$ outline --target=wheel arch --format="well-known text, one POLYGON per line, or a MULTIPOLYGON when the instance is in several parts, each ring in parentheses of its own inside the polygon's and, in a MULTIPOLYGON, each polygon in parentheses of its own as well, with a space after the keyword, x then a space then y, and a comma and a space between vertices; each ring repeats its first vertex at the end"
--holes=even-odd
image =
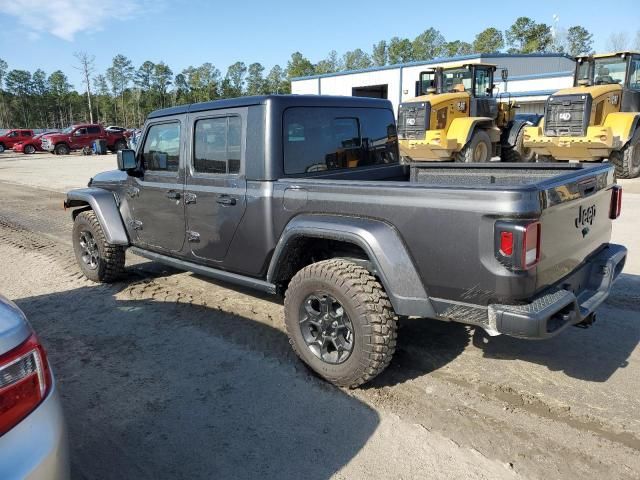
POLYGON ((64 202, 65 208, 73 208, 72 217, 74 220, 80 212, 88 210, 93 210, 105 235, 107 242, 114 245, 129 245, 130 242, 115 199, 111 192, 98 188, 83 188, 69 191, 64 202))
POLYGON ((462 150, 468 143, 471 139, 475 130, 479 128, 486 130, 490 137, 492 142, 496 142, 495 136, 492 132, 494 129, 500 131, 495 127, 495 123, 493 119, 488 117, 459 117, 461 118, 456 118, 452 121, 446 137, 454 139, 458 145, 459 150, 462 150))
MULTIPOLYGON (((287 282, 299 269, 317 260, 305 258, 303 262, 298 261, 297 254, 307 246, 310 241, 327 241, 338 242, 342 245, 351 245, 363 253, 362 258, 355 258, 369 263, 373 274, 380 280, 397 314, 411 316, 432 316, 436 315, 418 272, 404 243, 396 229, 392 225, 379 220, 328 215, 300 215, 291 220, 284 230, 271 258, 267 274, 267 281, 275 283, 287 282)), ((332 254, 329 258, 345 256, 332 254)))
POLYGON ((640 130, 640 113, 636 112, 615 112, 609 114, 605 119, 603 126, 610 128, 614 137, 618 137, 624 146, 627 144, 633 139, 637 138, 637 135, 640 130))

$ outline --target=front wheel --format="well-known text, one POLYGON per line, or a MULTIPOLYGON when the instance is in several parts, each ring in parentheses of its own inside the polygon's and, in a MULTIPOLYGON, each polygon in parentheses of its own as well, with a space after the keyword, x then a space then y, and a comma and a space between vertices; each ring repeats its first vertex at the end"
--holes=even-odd
POLYGON ((481 129, 477 129, 473 134, 470 140, 462 150, 456 154, 456 162, 472 163, 485 162, 489 162, 491 159, 493 150, 491 140, 488 133, 481 129))
POLYGON ((2 144, 0 144, 0 153, 4 153, 5 149, 4 145, 2 144))
POLYGON ((617 178, 626 179, 636 178, 636 177, 640 176, 640 143, 634 143, 636 144, 629 145, 618 151, 612 152, 609 159, 612 164, 614 165, 617 178))
POLYGON ((54 153, 58 155, 68 155, 70 152, 70 148, 65 144, 61 143, 61 144, 56 145, 54 149, 54 153))
POLYGON ((290 282, 285 297, 285 323, 290 343, 297 354, 310 368, 330 382, 339 386, 354 388, 372 379, 383 371, 389 364, 395 351, 396 343, 397 319, 387 295, 378 280, 364 268, 351 261, 340 259, 332 259, 312 264, 299 271, 290 282))
POLYGON ((125 140, 119 140, 115 143, 114 147, 114 151, 116 152, 122 150, 127 149, 128 146, 125 140))
POLYGON ((103 230, 93 210, 82 211, 75 219, 72 234, 74 251, 79 267, 87 278, 95 282, 108 283, 115 281, 123 274, 125 262, 125 250, 123 246, 109 244, 106 240, 103 230))

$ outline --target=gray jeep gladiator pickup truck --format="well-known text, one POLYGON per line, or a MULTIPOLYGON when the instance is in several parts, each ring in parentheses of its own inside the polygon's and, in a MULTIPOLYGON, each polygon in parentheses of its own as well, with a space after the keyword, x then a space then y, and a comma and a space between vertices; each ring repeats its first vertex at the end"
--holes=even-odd
POLYGON ((389 101, 364 98, 292 95, 252 97, 173 107, 149 114, 138 149, 118 152, 118 171, 97 174, 86 188, 69 191, 64 206, 74 209, 73 245, 80 268, 91 281, 113 282, 124 270, 126 248, 151 260, 273 294, 284 294, 285 323, 291 345, 302 360, 323 377, 339 386, 356 387, 378 375, 389 364, 396 347, 397 317, 409 316, 454 321, 481 327, 489 333, 536 339, 551 337, 570 325, 593 323, 595 308, 605 299, 624 264, 627 249, 610 243, 612 221, 620 212, 621 190, 614 182, 614 169, 606 164, 435 164, 401 165, 394 114, 389 101))

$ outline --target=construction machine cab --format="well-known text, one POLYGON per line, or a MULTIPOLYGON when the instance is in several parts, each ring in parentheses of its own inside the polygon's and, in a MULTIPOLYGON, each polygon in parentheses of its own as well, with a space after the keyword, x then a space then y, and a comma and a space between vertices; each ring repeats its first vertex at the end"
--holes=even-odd
POLYGON ((468 93, 473 97, 485 98, 489 97, 493 97, 493 91, 494 87, 493 80, 496 66, 488 64, 461 64, 463 65, 448 67, 437 67, 421 72, 419 81, 418 96, 433 94, 464 92, 468 93))

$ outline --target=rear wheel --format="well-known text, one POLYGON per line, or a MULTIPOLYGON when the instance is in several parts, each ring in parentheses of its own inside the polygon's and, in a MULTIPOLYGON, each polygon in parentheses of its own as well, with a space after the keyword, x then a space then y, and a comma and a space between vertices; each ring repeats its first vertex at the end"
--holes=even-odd
POLYGON ((114 151, 117 152, 117 151, 127 149, 127 145, 126 141, 122 140, 118 140, 115 144, 114 147, 114 151))
POLYGON ((285 323, 290 343, 297 354, 311 369, 335 385, 354 388, 374 378, 388 366, 395 351, 397 321, 389 300, 381 284, 364 268, 348 260, 334 259, 314 263, 299 271, 290 282, 285 297, 285 323))
POLYGON ((610 162, 614 165, 617 178, 627 179, 639 177, 640 173, 640 143, 635 143, 631 145, 628 145, 619 151, 612 152, 609 158, 610 162))
POLYGON ((92 209, 79 213, 75 219, 72 236, 74 251, 79 267, 87 278, 95 282, 109 283, 118 279, 124 271, 125 259, 125 250, 123 246, 109 244, 106 240, 104 233, 96 216, 92 209))
POLYGON ((62 143, 57 145, 56 145, 54 149, 55 154, 60 155, 67 155, 70 153, 70 149, 66 144, 62 143))
POLYGON ((473 162, 487 162, 491 160, 492 152, 492 145, 491 140, 487 132, 481 129, 477 129, 473 134, 471 139, 463 149, 456 154, 456 162, 472 163, 473 162))
POLYGON ((524 127, 520 129, 513 147, 505 147, 502 149, 501 160, 505 162, 535 162, 535 153, 529 148, 524 147, 524 127))
POLYGON ((35 146, 29 144, 29 145, 24 146, 23 152, 26 154, 32 154, 36 152, 35 146))

